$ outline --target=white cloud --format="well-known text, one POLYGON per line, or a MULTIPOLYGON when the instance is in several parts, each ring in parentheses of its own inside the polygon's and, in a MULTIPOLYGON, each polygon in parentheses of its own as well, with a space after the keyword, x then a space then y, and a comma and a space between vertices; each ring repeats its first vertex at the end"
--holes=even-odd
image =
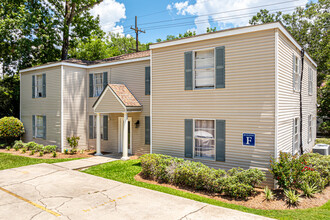
POLYGON ((190 5, 188 1, 184 1, 173 3, 167 6, 167 10, 176 10, 178 15, 197 16, 194 22, 196 26, 196 30, 197 34, 205 32, 207 27, 210 27, 210 22, 217 22, 217 30, 231 27, 235 27, 248 25, 248 21, 254 15, 261 9, 265 9, 269 10, 273 13, 277 11, 284 11, 284 13, 288 13, 291 8, 293 11, 293 7, 304 5, 308 2, 305 0, 287 2, 284 4, 275 4, 284 1, 276 0, 277 1, 262 0, 196 0, 196 3, 191 3, 190 5), (258 6, 264 6, 262 7, 256 7, 258 6))
POLYGON ((120 22, 121 19, 125 19, 126 17, 125 13, 126 9, 124 3, 120 3, 115 1, 116 0, 104 0, 103 2, 96 6, 91 10, 91 13, 95 16, 99 15, 100 16, 100 20, 101 28, 106 32, 107 32, 111 31, 116 33, 123 34, 124 29, 122 25, 118 25, 117 23, 120 22))

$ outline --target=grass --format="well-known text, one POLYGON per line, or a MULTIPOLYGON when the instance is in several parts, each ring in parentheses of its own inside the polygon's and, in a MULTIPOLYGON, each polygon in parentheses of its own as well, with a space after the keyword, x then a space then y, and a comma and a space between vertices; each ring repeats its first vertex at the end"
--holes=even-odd
POLYGON ((316 144, 326 144, 330 145, 330 138, 317 138, 316 140, 316 144))
POLYGON ((68 161, 78 159, 80 158, 62 159, 43 159, 33 158, 21 156, 14 155, 7 153, 0 153, 0 170, 8 169, 13 168, 30 165, 42 163, 50 163, 48 164, 54 163, 68 161))
POLYGON ((146 188, 157 191, 190 199, 214 205, 228 208, 264 216, 279 219, 305 219, 312 220, 329 219, 330 213, 330 201, 320 207, 307 209, 297 210, 264 210, 248 208, 243 206, 232 204, 227 203, 213 199, 208 198, 190 193, 162 186, 137 181, 133 178, 137 174, 142 170, 140 164, 140 160, 118 161, 120 160, 108 163, 95 166, 83 171, 82 172, 125 183, 137 186, 146 188))

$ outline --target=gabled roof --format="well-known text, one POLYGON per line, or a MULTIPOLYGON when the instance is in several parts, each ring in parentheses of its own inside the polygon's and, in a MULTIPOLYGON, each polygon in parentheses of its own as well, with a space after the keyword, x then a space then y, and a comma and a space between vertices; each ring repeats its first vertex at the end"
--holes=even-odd
POLYGON ((138 111, 139 113, 142 109, 142 105, 141 104, 127 87, 123 84, 108 84, 96 101, 93 106, 94 112, 103 113, 111 113, 130 112, 134 112, 138 111))

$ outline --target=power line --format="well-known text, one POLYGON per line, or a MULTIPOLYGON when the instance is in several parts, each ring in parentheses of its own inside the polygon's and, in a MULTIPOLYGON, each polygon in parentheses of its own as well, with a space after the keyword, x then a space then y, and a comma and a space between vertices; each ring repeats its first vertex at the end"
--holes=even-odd
MULTIPOLYGON (((177 23, 173 24, 169 24, 158 26, 154 26, 144 27, 145 30, 152 30, 165 28, 176 27, 184 26, 192 24, 191 20, 190 22, 177 23)), ((250 17, 251 15, 255 15, 255 11, 254 13, 243 14, 240 16, 236 16, 238 15, 232 16, 223 17, 216 19, 211 20, 213 21, 219 21, 230 20, 239 18, 250 17)), ((270 10, 270 12, 278 10, 280 10, 283 12, 290 11, 296 7, 291 7, 289 8, 283 8, 284 9, 286 9, 287 10, 283 10, 280 8, 281 9, 270 10)), ((206 20, 197 21, 199 22, 194 22, 194 24, 199 24, 208 23, 209 21, 209 19, 204 19, 206 20)))
MULTIPOLYGON (((195 18, 197 17, 208 16, 225 13, 234 12, 245 10, 253 9, 258 8, 264 7, 277 5, 282 4, 284 4, 297 1, 302 1, 300 0, 293 0, 289 1, 286 1, 269 4, 256 6, 252 7, 245 8, 239 9, 231 10, 220 12, 205 14, 201 15, 197 15, 181 18, 172 19, 168 20, 163 20, 155 22, 149 22, 140 24, 140 25, 153 24, 158 23, 156 24, 167 22, 171 22, 179 20, 183 20, 195 18)), ((127 26, 123 28, 127 28, 130 26, 127 26)), ((293 6, 296 7, 298 6, 293 6)))

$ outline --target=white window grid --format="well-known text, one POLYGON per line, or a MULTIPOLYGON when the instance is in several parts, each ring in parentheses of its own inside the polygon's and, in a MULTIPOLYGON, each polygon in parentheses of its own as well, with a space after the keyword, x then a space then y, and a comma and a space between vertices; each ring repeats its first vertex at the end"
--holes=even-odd
POLYGON ((300 122, 299 117, 295 117, 297 118, 294 118, 293 129, 293 155, 297 153, 298 153, 300 142, 300 122))
POLYGON ((295 64, 293 68, 294 74, 294 91, 299 92, 300 90, 300 86, 301 80, 299 66, 299 60, 298 56, 294 56, 295 62, 295 64))
POLYGON ((43 97, 43 77, 41 73, 40 75, 36 75, 35 80, 35 97, 38 98, 43 97))
POLYGON ((313 80, 314 72, 312 68, 310 66, 308 69, 309 76, 308 74, 309 78, 308 76, 308 94, 311 95, 313 94, 313 80))
POLYGON ((43 116, 39 115, 36 116, 35 127, 35 133, 37 138, 43 138, 44 134, 44 127, 43 120, 43 116))
POLYGON ((193 62, 194 84, 194 89, 206 89, 215 88, 215 48, 208 48, 206 49, 194 50, 193 53, 193 62), (197 71, 203 72, 212 72, 213 83, 208 85, 202 86, 198 86, 197 80, 197 71), (207 52, 207 51, 211 52, 212 50, 212 56, 208 57, 201 58, 197 59, 197 55, 196 54, 200 52, 207 52), (214 65, 206 66, 198 66, 201 65, 197 63, 198 60, 202 61, 203 60, 207 60, 208 58, 209 62, 213 64, 214 65))
POLYGON ((102 94, 103 88, 103 74, 101 73, 94 73, 93 76, 93 96, 96 97, 100 96, 101 92, 102 94))
POLYGON ((216 120, 214 119, 201 119, 197 118, 199 119, 193 119, 193 154, 193 158, 203 160, 211 160, 215 161, 216 157, 216 120), (207 129, 209 128, 202 129, 204 128, 199 128, 199 130, 209 130, 213 131, 213 138, 200 137, 196 137, 195 133, 196 129, 196 121, 201 121, 199 120, 212 121, 213 121, 213 129, 207 129), (213 158, 206 158, 199 155, 198 156, 198 152, 196 152, 196 141, 204 141, 210 140, 209 141, 214 144, 211 144, 210 147, 213 147, 213 158))

